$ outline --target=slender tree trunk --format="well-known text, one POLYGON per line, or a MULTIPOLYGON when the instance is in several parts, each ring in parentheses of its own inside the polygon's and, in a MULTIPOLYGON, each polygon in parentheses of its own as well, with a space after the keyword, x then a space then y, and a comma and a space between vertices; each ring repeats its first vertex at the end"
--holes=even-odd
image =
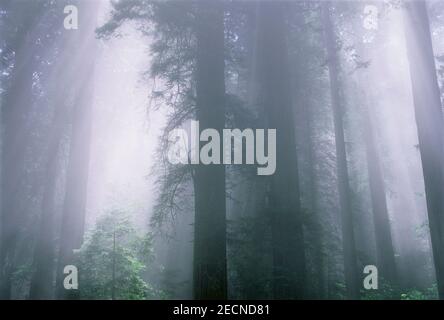
POLYGON ((385 190, 385 186, 380 164, 379 156, 374 138, 374 132, 370 114, 367 105, 364 105, 364 123, 363 123, 365 139, 368 174, 370 188, 374 227, 376 243, 377 261, 377 265, 379 273, 383 279, 392 285, 397 285, 396 267, 393 244, 391 233, 385 190))
MULTIPOLYGON (((374 228, 376 244, 377 264, 379 275, 391 285, 395 285, 399 284, 397 274, 394 249, 391 229, 391 225, 388 212, 386 196, 386 190, 381 166, 379 153, 373 125, 373 115, 369 109, 374 97, 366 92, 371 91, 367 86, 366 76, 370 76, 368 69, 362 69, 357 77, 362 86, 361 93, 362 98, 363 126, 363 132, 365 143, 368 175, 373 216, 374 228)), ((369 60, 369 51, 371 48, 365 48, 363 43, 361 42, 356 45, 361 58, 365 61, 369 60)))
POLYGON ((116 233, 114 230, 113 235, 113 249, 112 268, 112 292, 111 299, 114 300, 116 299, 116 257, 116 233))
MULTIPOLYGON (((194 242, 194 299, 227 299, 226 242, 226 210, 225 187, 225 167, 221 164, 211 164, 209 165, 197 165, 195 172, 195 219, 194 242)), ((201 131, 210 128, 216 129, 221 137, 225 122, 224 28, 222 3, 212 1, 199 1, 198 5, 197 30, 197 66, 196 73, 197 117, 201 131)))
MULTIPOLYGON (((325 290, 326 285, 325 280, 325 267, 324 236, 324 232, 322 229, 322 224, 321 217, 319 213, 318 202, 318 189, 316 184, 316 180, 314 150, 314 144, 312 134, 313 119, 311 110, 309 100, 304 97, 300 97, 301 98, 295 100, 300 102, 299 111, 300 119, 295 119, 298 121, 301 128, 301 136, 300 140, 306 157, 307 183, 306 187, 308 200, 309 212, 310 215, 307 227, 311 231, 312 235, 311 241, 313 242, 314 253, 313 253, 316 282, 316 291, 313 291, 316 295, 318 299, 322 299, 326 297, 325 290)), ((308 97, 311 93, 305 93, 308 97)))
POLYGON ((275 2, 261 2, 258 6, 258 40, 257 57, 260 100, 266 119, 266 127, 276 129, 276 172, 269 178, 268 194, 266 208, 271 219, 273 260, 273 294, 275 299, 297 299, 304 298, 305 252, 300 202, 298 168, 291 96, 287 46, 283 3, 275 2))
POLYGON ((339 73, 338 69, 339 63, 336 50, 336 37, 334 31, 334 26, 331 20, 330 14, 330 4, 327 0, 321 3, 322 9, 322 20, 324 32, 325 44, 327 51, 328 67, 330 83, 331 101, 333 111, 335 134, 336 147, 337 169, 340 209, 341 208, 342 237, 344 261, 344 267, 347 295, 348 299, 359 299, 359 289, 355 243, 353 219, 353 215, 351 207, 350 190, 347 163, 343 123, 343 107, 341 103, 339 77, 339 73))
POLYGON ((430 31, 429 20, 425 1, 406 1, 405 20, 404 19, 408 58, 409 62, 416 122, 418 133, 419 146, 423 170, 427 207, 434 262, 440 300, 444 298, 444 256, 443 252, 444 246, 444 200, 443 196, 444 186, 443 166, 444 146, 444 122, 443 122, 439 88, 437 78, 435 61, 430 31))

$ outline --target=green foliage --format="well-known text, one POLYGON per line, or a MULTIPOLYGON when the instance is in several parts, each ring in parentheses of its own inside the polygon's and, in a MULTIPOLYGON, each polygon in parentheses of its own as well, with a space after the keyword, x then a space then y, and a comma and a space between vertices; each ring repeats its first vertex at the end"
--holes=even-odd
MULTIPOLYGON (((361 290, 361 300, 433 300, 438 299, 437 288, 436 284, 429 288, 424 289, 412 288, 407 289, 405 288, 402 289, 396 286, 390 284, 381 279, 379 282, 379 288, 375 290, 361 290)), ((346 287, 344 283, 340 282, 335 283, 330 293, 330 297, 328 298, 341 300, 346 299, 346 287)))
POLYGON ((77 254, 79 270, 79 286, 81 299, 111 299, 114 287, 115 299, 146 299, 158 297, 161 293, 143 279, 141 275, 148 265, 153 264, 154 258, 151 237, 146 235, 141 236, 133 226, 128 217, 119 212, 114 212, 98 220, 94 229, 90 231, 84 244, 77 254))
POLYGON ((438 299, 437 289, 437 285, 435 284, 431 287, 426 289, 421 291, 421 290, 414 289, 406 291, 406 292, 401 294, 401 300, 434 300, 438 299))
POLYGON ((401 295, 402 295, 398 288, 395 287, 385 282, 381 281, 380 280, 379 287, 377 290, 363 290, 361 291, 362 299, 365 300, 397 300, 401 299, 401 295))
POLYGON ((429 288, 423 289, 412 288, 408 289, 401 289, 386 283, 382 283, 379 289, 375 290, 362 290, 362 299, 365 300, 432 300, 438 298, 436 284, 429 288))

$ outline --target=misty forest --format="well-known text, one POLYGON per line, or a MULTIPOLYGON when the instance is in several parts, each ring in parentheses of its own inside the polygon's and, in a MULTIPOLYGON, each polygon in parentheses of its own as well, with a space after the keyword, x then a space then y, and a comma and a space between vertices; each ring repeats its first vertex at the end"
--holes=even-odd
MULTIPOLYGON (((0 105, 1 109, 0 290, 0 299, 296 299, 444 299, 444 1, 432 0, 328 1, 154 0, 0 0, 0 105), (200 132, 208 128, 217 133, 234 128, 243 133, 236 141, 241 144, 240 158, 248 158, 247 130, 276 129, 275 170, 268 175, 258 175, 259 159, 226 163, 172 163, 168 157, 173 142, 169 134, 178 129, 186 131, 198 120, 200 132)), ((220 144, 206 151, 211 157, 233 147, 220 144)), ((197 142, 202 151, 214 138, 197 142)))

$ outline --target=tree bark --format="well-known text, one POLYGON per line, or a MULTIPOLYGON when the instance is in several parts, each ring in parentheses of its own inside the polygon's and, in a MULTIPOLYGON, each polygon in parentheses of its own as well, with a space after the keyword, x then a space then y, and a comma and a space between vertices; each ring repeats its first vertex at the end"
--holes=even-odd
POLYGON ((276 129, 276 172, 271 176, 263 179, 268 179, 268 188, 267 201, 265 210, 271 219, 273 260, 273 295, 275 299, 299 299, 304 298, 305 255, 300 198, 297 154, 294 127, 294 120, 291 97, 289 68, 283 3, 261 2, 258 6, 258 26, 257 63, 260 99, 259 100, 265 115, 266 128, 276 129))
MULTIPOLYGON (((319 211, 318 202, 318 188, 316 182, 314 147, 314 140, 312 135, 313 117, 309 100, 304 97, 300 97, 300 118, 298 122, 301 129, 301 136, 300 140, 306 157, 306 169, 308 178, 306 183, 307 197, 307 202, 310 212, 310 216, 307 227, 312 235, 311 240, 313 243, 313 256, 316 281, 316 287, 314 292, 318 299, 324 299, 326 296, 325 255, 324 248, 324 231, 322 225, 322 219, 319 211)), ((311 93, 304 93, 309 95, 311 93)))
POLYGON ((83 242, 89 169, 93 103, 94 83, 94 73, 95 59, 97 55, 97 41, 94 35, 99 4, 95 1, 85 1, 80 1, 79 16, 79 24, 83 23, 76 32, 81 32, 84 41, 76 53, 77 57, 83 57, 76 65, 78 69, 77 78, 80 82, 79 90, 76 95, 72 113, 72 128, 66 182, 66 191, 60 237, 60 246, 58 256, 56 280, 56 294, 58 298, 77 299, 79 295, 79 290, 65 290, 63 286, 63 270, 65 266, 75 264, 74 250, 79 249, 83 242), (87 52, 86 56, 81 54, 87 52))
MULTIPOLYGON (((393 286, 399 284, 397 274, 394 249, 389 215, 387 205, 386 190, 374 128, 374 119, 373 114, 369 108, 373 102, 372 90, 367 87, 366 77, 370 76, 371 72, 367 69, 362 69, 358 75, 358 79, 362 87, 361 91, 362 101, 361 112, 362 110, 363 131, 366 153, 367 167, 373 216, 374 229, 376 244, 377 265, 379 273, 383 279, 393 286)), ((365 43, 359 42, 357 48, 359 55, 363 61, 368 61, 371 48, 365 47, 365 43)))
POLYGON ((357 266, 357 259, 355 245, 353 214, 351 206, 350 191, 346 153, 343 123, 343 107, 341 104, 339 76, 339 72, 338 68, 339 64, 337 52, 334 28, 330 15, 330 4, 327 0, 321 3, 324 38, 327 54, 327 59, 330 83, 331 103, 333 111, 335 134, 339 199, 341 211, 342 235, 344 262, 344 267, 347 295, 348 299, 359 299, 359 288, 357 266))
POLYGON ((410 68, 411 81, 420 152, 423 170, 426 199, 433 255, 438 288, 439 298, 444 300, 444 254, 442 253, 444 241, 444 200, 443 196, 444 186, 443 166, 444 146, 444 127, 439 88, 436 72, 435 58, 433 51, 427 7, 424 1, 407 1, 404 22, 407 47, 407 52, 410 68))
POLYGON ((2 105, 2 127, 3 131, 2 142, 2 174, 1 191, 2 199, 1 203, 0 262, 0 299, 11 299, 12 276, 14 268, 16 249, 20 234, 20 225, 25 215, 21 203, 20 192, 24 173, 26 152, 30 135, 30 127, 28 121, 29 111, 33 102, 32 88, 33 84, 33 73, 38 66, 37 53, 43 54, 42 49, 37 46, 35 40, 39 35, 40 30, 36 25, 42 15, 41 4, 36 3, 33 7, 24 9, 21 4, 11 2, 7 3, 12 14, 22 15, 21 11, 35 9, 35 14, 17 28, 16 35, 10 44, 11 50, 15 52, 15 63, 11 78, 11 84, 4 94, 2 105))
MULTIPOLYGON (((58 260, 57 283, 57 294, 58 298, 76 298, 77 292, 69 292, 64 290, 63 285, 63 270, 66 265, 75 265, 74 250, 79 249, 83 242, 85 220, 90 153, 90 146, 92 122, 92 98, 93 84, 91 80, 84 83, 85 87, 79 92, 80 98, 78 103, 75 107, 74 113, 73 126, 71 137, 70 150, 67 173, 66 190, 60 237, 60 244, 58 260)), ((88 66, 93 69, 93 64, 88 66)))
MULTIPOLYGON (((61 142, 62 128, 58 127, 63 124, 59 122, 54 124, 54 131, 50 141, 49 152, 49 158, 46 167, 46 177, 45 188, 42 203, 42 210, 40 220, 40 224, 37 239, 37 243, 34 250, 33 266, 35 270, 32 274, 29 299, 53 299, 53 285, 54 263, 55 254, 54 223, 55 210, 54 205, 54 201, 56 190, 56 180, 57 180, 59 152, 61 142)), ((56 117, 55 122, 60 121, 60 117, 56 117)))
MULTIPOLYGON (((72 112, 72 108, 66 100, 66 97, 73 93, 78 92, 78 88, 84 85, 84 80, 80 77, 76 79, 79 70, 78 66, 81 62, 82 56, 76 55, 76 48, 81 40, 81 33, 64 34, 60 42, 59 52, 61 53, 49 78, 48 83, 50 81, 49 98, 52 103, 55 110, 54 116, 48 136, 48 140, 47 161, 45 170, 46 177, 39 228, 34 251, 33 266, 34 271, 31 278, 30 293, 29 299, 50 299, 54 298, 54 278, 56 241, 55 236, 55 203, 56 185, 59 172, 58 164, 60 157, 60 151, 63 135, 69 124, 68 115, 72 112)), ((60 10, 64 10, 61 6, 60 10)))
POLYGON ((393 244, 390 226, 390 221, 388 213, 385 189, 385 185, 381 169, 378 151, 374 139, 374 132, 370 116, 367 105, 364 105, 364 121, 363 125, 364 129, 368 175, 372 207, 375 236, 376 242, 377 264, 378 270, 383 279, 392 285, 398 284, 396 271, 396 267, 393 244))
MULTIPOLYGON (((194 265, 193 269, 194 299, 227 299, 226 242, 226 221, 225 166, 220 164, 201 165, 196 166, 194 182, 195 191, 194 265)), ((197 118, 199 122, 201 131, 210 128, 216 129, 221 137, 225 122, 225 94, 224 31, 223 10, 221 2, 201 1, 198 4, 198 15, 196 20, 197 50, 196 83, 197 105, 197 118)))

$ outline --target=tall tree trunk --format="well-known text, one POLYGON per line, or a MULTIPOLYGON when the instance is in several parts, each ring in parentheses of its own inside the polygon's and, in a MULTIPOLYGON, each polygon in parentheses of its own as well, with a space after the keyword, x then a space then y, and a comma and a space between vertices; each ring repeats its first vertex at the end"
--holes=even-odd
POLYGON ((73 106, 72 117, 72 127, 69 156, 66 180, 66 189, 60 237, 60 246, 58 256, 56 279, 56 294, 58 298, 76 299, 80 296, 78 290, 65 290, 63 286, 64 275, 63 271, 65 266, 75 264, 74 250, 79 249, 83 242, 85 219, 90 156, 91 133, 92 127, 92 113, 94 86, 94 74, 95 58, 98 52, 97 48, 98 44, 94 34, 96 25, 99 3, 95 1, 88 1, 84 0, 79 2, 79 23, 83 23, 76 32, 81 32, 83 41, 76 52, 77 57, 84 57, 79 60, 74 60, 75 65, 78 69, 77 78, 80 83, 73 106), (88 55, 82 55, 85 51, 88 55))
POLYGON ((113 248, 112 267, 112 285, 111 300, 116 300, 116 231, 114 231, 113 234, 113 248))
POLYGON ((331 97, 331 103, 333 111, 335 134, 339 198, 341 213, 342 235, 344 262, 344 269, 347 293, 348 299, 359 299, 359 289, 357 263, 357 259, 355 247, 355 243, 353 219, 353 215, 351 207, 350 190, 347 163, 343 123, 343 106, 341 105, 339 72, 338 68, 339 64, 337 52, 334 28, 330 15, 330 4, 328 0, 321 3, 322 9, 322 19, 324 34, 325 45, 327 50, 328 68, 329 73, 331 97))
MULTIPOLYGON (((58 260, 57 277, 57 294, 58 298, 77 298, 78 291, 65 291, 63 287, 63 270, 66 265, 75 265, 74 250, 80 248, 83 242, 86 207, 90 152, 90 147, 92 120, 92 96, 93 86, 92 79, 84 83, 85 87, 79 93, 80 97, 79 101, 75 107, 68 165, 66 183, 66 193, 64 205, 60 238, 60 244, 58 260)), ((93 69, 93 64, 88 66, 93 69)))
POLYGON ((316 281, 315 293, 318 299, 322 299, 326 297, 325 265, 324 238, 324 232, 322 226, 321 216, 319 212, 318 203, 318 188, 316 184, 316 180, 314 150, 314 143, 312 133, 313 119, 310 102, 306 97, 312 95, 306 92, 304 97, 299 97, 301 99, 295 100, 300 102, 299 112, 300 118, 296 120, 301 129, 301 136, 300 140, 303 148, 306 159, 307 183, 306 181, 307 199, 308 207, 310 211, 307 223, 307 227, 312 235, 311 240, 313 244, 313 258, 316 281))
MULTIPOLYGON (((195 172, 194 184, 195 188, 194 269, 193 273, 194 293, 194 299, 227 299, 226 242, 226 210, 225 187, 225 168, 223 164, 197 165, 195 172)), ((222 138, 222 132, 225 122, 224 27, 222 3, 210 1, 199 1, 198 5, 197 30, 197 66, 196 73, 197 117, 201 131, 210 128, 216 129, 222 138)))
POLYGON ((42 210, 40 220, 40 224, 37 238, 37 242, 34 251, 33 266, 35 270, 31 279, 30 294, 29 299, 53 299, 53 280, 55 251, 54 240, 54 222, 55 210, 54 205, 58 167, 59 151, 61 142, 62 128, 63 123, 60 121, 60 117, 55 117, 54 128, 48 150, 49 157, 46 167, 46 177, 45 188, 42 203, 42 210))
POLYGON ((257 55, 258 77, 260 97, 259 101, 264 109, 266 127, 276 129, 276 170, 273 176, 263 179, 269 179, 268 192, 268 202, 265 207, 271 219, 273 260, 273 295, 275 299, 299 299, 304 297, 305 253, 300 202, 298 168, 290 86, 290 80, 286 39, 286 29, 284 19, 284 4, 277 2, 260 2, 258 6, 258 32, 257 55))
MULTIPOLYGON (((358 79, 361 86, 362 106, 363 132, 365 143, 368 175, 373 216, 374 230, 376 243, 377 265, 379 273, 383 279, 392 285, 398 285, 398 281, 391 227, 387 206, 386 191, 375 134, 373 123, 373 115, 369 107, 373 102, 373 95, 367 85, 367 79, 371 72, 367 68, 361 70, 358 75, 358 79)), ((359 42, 356 47, 362 60, 367 62, 372 48, 364 47, 365 43, 359 42)))
POLYGON ((20 196, 20 188, 22 183, 25 164, 25 156, 30 134, 29 124, 27 118, 33 102, 32 88, 33 84, 33 74, 37 67, 38 61, 36 57, 37 53, 44 54, 34 40, 39 36, 40 29, 36 25, 42 13, 42 6, 38 3, 30 8, 23 8, 23 4, 9 2, 11 14, 15 14, 21 10, 35 10, 35 14, 17 28, 16 35, 12 41, 11 48, 15 53, 15 63, 10 83, 4 95, 2 103, 2 127, 3 131, 2 142, 2 172, 1 193, 2 199, 1 203, 0 262, 0 299, 11 299, 11 279, 14 268, 16 249, 20 233, 20 227, 24 214, 20 196))
MULTIPOLYGON (((50 299, 54 298, 54 275, 56 242, 55 235, 55 200, 57 179, 59 171, 58 164, 60 157, 60 150, 64 132, 69 125, 68 116, 72 110, 66 98, 71 94, 77 92, 78 88, 85 84, 84 80, 80 77, 76 79, 78 75, 78 66, 84 57, 79 55, 75 56, 76 48, 81 40, 81 32, 63 34, 60 42, 59 52, 61 52, 49 79, 50 84, 49 95, 55 110, 54 116, 48 136, 48 140, 47 161, 45 170, 46 176, 39 227, 34 251, 33 266, 34 271, 31 278, 30 293, 29 299, 50 299), (71 88, 70 92, 67 92, 66 88, 71 88)), ((61 6, 60 10, 64 10, 61 6)))
POLYGON ((384 181, 380 163, 379 156, 374 138, 374 133, 371 116, 368 110, 368 106, 364 104, 364 121, 363 125, 364 129, 368 175, 372 207, 375 236, 376 242, 377 264, 378 270, 383 279, 392 285, 397 285, 396 267, 393 244, 390 226, 390 221, 388 213, 384 181))
POLYGON ((444 200, 443 196, 444 186, 443 166, 444 146, 444 122, 443 122, 439 87, 437 79, 435 61, 430 31, 429 20, 425 1, 407 1, 404 22, 413 96, 420 152, 423 170, 428 216, 438 290, 440 299, 444 299, 444 256, 443 252, 444 246, 444 200))

